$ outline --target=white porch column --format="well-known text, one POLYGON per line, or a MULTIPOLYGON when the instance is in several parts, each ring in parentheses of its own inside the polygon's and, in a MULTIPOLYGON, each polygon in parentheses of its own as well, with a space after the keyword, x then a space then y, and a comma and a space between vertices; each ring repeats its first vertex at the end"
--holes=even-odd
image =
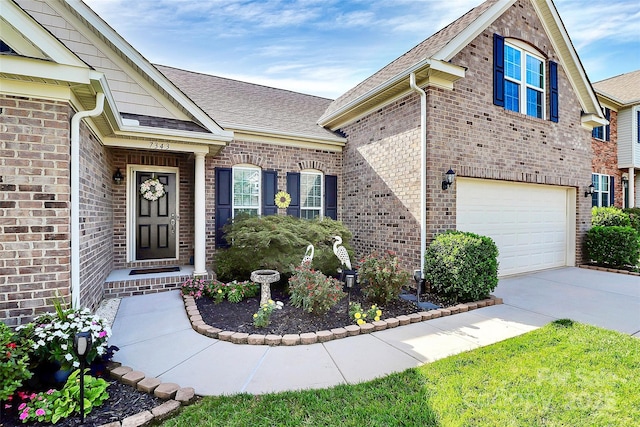
POLYGON ((205 179, 205 153, 195 153, 195 174, 194 197, 194 275, 203 275, 207 274, 206 263, 206 202, 205 179))
POLYGON ((630 167, 628 173, 629 177, 628 178, 628 184, 629 204, 628 208, 632 208, 636 206, 635 199, 636 198, 635 191, 635 169, 632 167, 630 167))

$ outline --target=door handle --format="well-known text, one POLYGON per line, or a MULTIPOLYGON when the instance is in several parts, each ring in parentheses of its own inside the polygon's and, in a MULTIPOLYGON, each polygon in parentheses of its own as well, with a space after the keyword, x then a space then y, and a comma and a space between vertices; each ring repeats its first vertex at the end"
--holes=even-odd
POLYGON ((175 227, 176 223, 175 214, 171 214, 170 225, 171 228, 170 229, 171 234, 175 234, 175 227))

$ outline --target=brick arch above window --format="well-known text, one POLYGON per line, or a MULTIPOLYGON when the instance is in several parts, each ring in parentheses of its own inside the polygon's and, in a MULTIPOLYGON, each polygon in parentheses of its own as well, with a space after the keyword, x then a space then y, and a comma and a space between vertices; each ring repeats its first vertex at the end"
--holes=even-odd
POLYGON ((323 162, 315 160, 304 160, 300 162, 299 161, 298 166, 300 171, 309 170, 316 170, 320 171, 324 173, 326 170, 326 166, 323 162))
POLYGON ((234 154, 232 157, 233 165, 253 165, 263 169, 265 168, 265 160, 260 156, 255 154, 247 153, 241 153, 239 154, 234 154))

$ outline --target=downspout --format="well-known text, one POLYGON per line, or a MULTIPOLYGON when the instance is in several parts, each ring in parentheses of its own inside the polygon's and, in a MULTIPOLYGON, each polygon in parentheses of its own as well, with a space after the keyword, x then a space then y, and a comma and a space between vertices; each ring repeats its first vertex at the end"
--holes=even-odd
POLYGON ((420 224, 420 278, 424 278, 424 269, 426 246, 426 172, 427 168, 426 155, 426 92, 416 85, 416 80, 415 73, 410 73, 410 88, 420 95, 421 103, 421 122, 420 126, 421 140, 421 172, 420 209, 421 213, 420 224))
POLYGON ((79 111, 72 116, 71 123, 71 163, 70 167, 71 181, 71 193, 70 232, 71 254, 71 287, 72 307, 76 309, 80 308, 80 199, 79 201, 80 189, 80 124, 82 120, 87 117, 94 117, 103 113, 103 108, 105 96, 101 91, 96 94, 96 105, 94 109, 89 111, 79 111))

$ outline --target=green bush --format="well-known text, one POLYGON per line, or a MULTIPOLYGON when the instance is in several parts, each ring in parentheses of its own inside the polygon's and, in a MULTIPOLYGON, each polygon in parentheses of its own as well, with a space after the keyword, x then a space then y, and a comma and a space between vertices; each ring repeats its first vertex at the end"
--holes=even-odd
POLYGON ((586 238, 586 250, 588 258, 597 264, 620 268, 618 267, 636 266, 640 258, 640 245, 638 232, 631 227, 627 227, 611 226, 607 227, 601 226, 594 226, 588 232, 586 238))
POLYGON ((28 350, 30 346, 30 342, 21 339, 18 335, 13 333, 11 329, 2 322, 0 322, 0 402, 6 401, 23 383, 27 379, 31 378, 32 374, 28 368, 28 350))
POLYGON ((630 226, 630 222, 629 215, 616 207, 592 207, 592 226, 617 226, 626 227, 630 226))
POLYGON ((491 238, 466 232, 450 231, 436 237, 427 249, 425 256, 425 277, 433 292, 456 302, 462 302, 475 301, 487 297, 496 287, 498 283, 497 273, 498 269, 498 251, 497 247, 491 238))
POLYGON ((640 208, 634 207, 636 208, 629 208, 623 209, 624 214, 625 213, 629 216, 630 224, 639 234, 640 232, 640 208))
POLYGON ((299 266, 295 268, 293 276, 289 278, 290 303, 295 307, 301 308, 305 311, 310 313, 323 314, 337 304, 345 295, 342 289, 342 284, 334 278, 325 276, 322 272, 308 268, 307 266, 299 266))
POLYGON ((374 253, 362 260, 358 274, 360 281, 360 286, 365 297, 379 304, 386 304, 393 300, 397 299, 401 291, 403 285, 406 285, 410 278, 410 274, 400 268, 397 256, 392 252, 388 251, 381 255, 374 253))
MULTIPOLYGON (((308 244, 314 244, 315 252, 312 267, 330 276, 335 275, 340 264, 332 249, 333 242, 332 237, 338 235, 342 237, 344 242, 351 240, 351 234, 340 222, 327 218, 320 220, 306 220, 289 216, 274 215, 261 217, 240 215, 225 227, 226 239, 233 244, 230 248, 218 251, 215 257, 215 269, 218 279, 223 281, 246 280, 250 277, 251 272, 260 269, 271 269, 280 272, 282 276, 287 277, 292 273, 290 266, 300 265, 308 244)), ((348 243, 343 243, 345 247, 350 251, 348 243)))

